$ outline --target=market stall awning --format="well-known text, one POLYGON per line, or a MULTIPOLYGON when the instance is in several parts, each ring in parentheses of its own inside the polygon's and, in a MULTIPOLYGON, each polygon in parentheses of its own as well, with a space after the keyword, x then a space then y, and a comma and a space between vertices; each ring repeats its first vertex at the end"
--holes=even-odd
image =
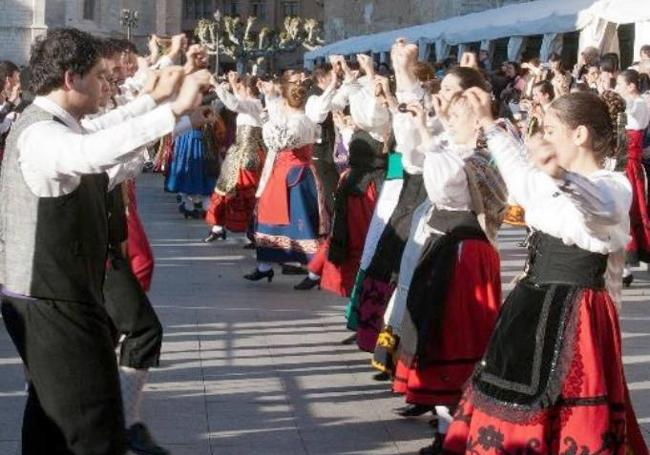
POLYGON ((427 42, 431 43, 441 40, 451 45, 516 36, 526 36, 550 33, 563 33, 580 30, 596 20, 602 19, 617 23, 633 23, 650 19, 649 0, 601 0, 597 2, 593 0, 537 0, 537 1, 515 4, 420 25, 373 34, 351 37, 325 46, 305 54, 305 60, 312 60, 332 54, 347 54, 388 51, 397 37, 404 37, 413 42, 427 42))

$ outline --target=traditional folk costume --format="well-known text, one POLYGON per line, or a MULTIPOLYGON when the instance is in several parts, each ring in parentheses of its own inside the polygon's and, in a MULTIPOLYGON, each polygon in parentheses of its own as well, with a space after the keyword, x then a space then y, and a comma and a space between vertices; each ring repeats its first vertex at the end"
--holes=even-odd
POLYGON ((631 241, 626 247, 626 264, 630 266, 636 266, 641 262, 650 262, 650 219, 648 201, 648 177, 646 168, 643 163, 643 144, 646 130, 650 121, 650 109, 642 97, 627 100, 627 123, 626 127, 628 154, 625 172, 632 185, 632 204, 630 210, 630 225, 631 241))
MULTIPOLYGON (((400 112, 396 109, 392 112, 393 116, 392 126, 395 136, 396 150, 402 158, 403 171, 402 175, 403 183, 400 190, 397 204, 377 241, 374 254, 369 264, 364 270, 365 275, 359 286, 359 304, 356 310, 357 328, 357 343, 360 349, 369 352, 374 352, 378 336, 383 327, 384 312, 397 283, 401 258, 410 230, 412 217, 415 210, 426 198, 426 191, 423 183, 422 172, 423 155, 417 149, 421 143, 420 135, 411 114, 400 112)), ((421 102, 425 94, 424 90, 419 84, 409 90, 398 90, 396 96, 399 103, 421 102)))
POLYGON ((263 264, 266 271, 270 270, 270 263, 283 263, 296 262, 306 265, 319 249, 319 239, 328 232, 328 217, 321 188, 311 159, 314 142, 316 138, 316 125, 303 113, 284 113, 277 109, 263 127, 263 138, 269 152, 266 160, 257 194, 258 200, 254 237, 257 251, 258 271, 263 264))
POLYGON ((186 217, 205 209, 209 203, 209 197, 213 192, 218 171, 211 162, 215 152, 215 146, 210 127, 207 125, 198 129, 192 129, 177 136, 174 141, 174 148, 168 176, 166 180, 166 190, 173 193, 179 193, 182 199, 179 209, 186 217))
POLYGON ((419 237, 427 237, 417 264, 413 265, 412 279, 406 297, 399 337, 398 357, 393 388, 395 392, 404 394, 408 403, 434 407, 439 416, 438 427, 440 434, 445 432, 449 417, 448 406, 455 406, 460 399, 463 385, 482 356, 496 319, 501 300, 500 260, 495 247, 497 230, 505 213, 507 197, 504 184, 497 170, 491 166, 484 151, 472 147, 447 144, 438 137, 421 146, 425 156, 423 170, 424 182, 431 208, 426 215, 426 223, 420 224, 424 231, 415 235, 419 237))
POLYGON ((256 201, 255 195, 266 155, 262 138, 263 105, 259 99, 245 99, 237 97, 219 85, 217 89, 217 94, 227 109, 237 113, 236 124, 237 131, 235 141, 227 151, 220 172, 207 212, 206 221, 212 228, 212 232, 216 234, 222 233, 224 229, 235 232, 246 232, 252 222, 256 201))
POLYGON ((374 256, 378 241, 397 205, 403 184, 403 167, 401 154, 393 152, 388 154, 388 165, 386 175, 368 228, 358 271, 350 298, 346 308, 346 325, 348 329, 356 332, 358 328, 358 318, 359 298, 361 291, 361 284, 365 276, 365 272, 374 256))
POLYGON ((15 124, 9 136, 0 182, 0 191, 6 196, 0 202, 1 237, 4 247, 0 251, 0 280, 3 284, 2 307, 3 319, 29 374, 29 392, 24 421, 22 453, 26 455, 49 453, 87 453, 124 454, 124 420, 117 367, 102 288, 104 279, 108 238, 107 189, 110 184, 118 183, 127 176, 124 165, 137 157, 139 147, 172 131, 175 121, 169 106, 156 107, 151 97, 144 96, 129 104, 81 126, 69 113, 47 98, 38 97, 15 124), (48 149, 47 160, 41 152, 48 149))
MULTIPOLYGON (((342 178, 337 189, 334 202, 334 218, 330 237, 320 248, 319 253, 309 265, 311 281, 320 279, 322 287, 344 297, 350 296, 358 269, 364 246, 366 236, 387 166, 387 150, 391 147, 386 143, 390 128, 390 116, 388 111, 376 98, 372 82, 365 77, 358 80, 344 83, 332 99, 331 105, 340 111, 349 103, 352 120, 360 129, 353 133, 349 146, 349 170, 342 178)), ((325 93, 321 98, 329 94, 325 93)))
POLYGON ((384 152, 384 144, 373 139, 368 133, 359 132, 354 135, 350 145, 349 169, 342 177, 336 192, 334 203, 334 215, 331 233, 327 241, 322 244, 317 254, 309 263, 308 272, 319 277, 322 288, 344 297, 348 297, 352 290, 363 250, 367 230, 376 204, 378 191, 385 176, 387 156, 384 152))
MULTIPOLYGON (((115 345, 120 347, 119 365, 120 379, 127 431, 127 443, 132 450, 142 449, 146 452, 166 453, 152 438, 142 420, 140 410, 143 392, 150 368, 159 366, 163 335, 162 325, 147 295, 151 285, 154 267, 153 253, 138 213, 134 178, 130 178, 117 186, 109 193, 109 238, 108 261, 104 286, 105 307, 111 321, 115 337, 115 345)), ((147 154, 146 147, 141 147, 138 152, 138 159, 132 161, 127 168, 130 176, 141 173, 147 154)), ((174 133, 178 134, 191 127, 188 117, 184 117, 174 129, 174 133)), ((118 98, 117 104, 127 102, 118 98)), ((86 126, 87 120, 83 120, 81 126, 86 126)))
POLYGON ((619 174, 604 170, 585 176, 567 173, 562 181, 557 181, 532 166, 521 156, 522 146, 493 126, 487 132, 489 150, 503 175, 509 190, 526 210, 526 221, 536 231, 531 241, 526 273, 506 299, 486 351, 466 390, 444 444, 444 453, 473 454, 516 453, 568 453, 647 454, 629 399, 622 362, 620 330, 615 302, 619 300, 624 248, 629 238, 629 208, 632 198, 629 181, 619 174))

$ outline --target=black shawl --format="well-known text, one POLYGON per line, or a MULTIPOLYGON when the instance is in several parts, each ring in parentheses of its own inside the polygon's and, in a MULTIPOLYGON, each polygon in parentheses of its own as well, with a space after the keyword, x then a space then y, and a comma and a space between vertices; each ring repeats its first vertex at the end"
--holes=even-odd
POLYGON ((347 175, 341 179, 334 198, 334 217, 329 248, 328 259, 335 264, 341 264, 347 256, 348 238, 349 229, 348 222, 348 197, 352 195, 361 195, 365 193, 369 185, 374 182, 377 189, 379 189, 384 178, 387 167, 387 156, 384 152, 384 143, 375 140, 366 131, 358 131, 353 136, 349 148, 350 152, 349 163, 350 169, 347 175))

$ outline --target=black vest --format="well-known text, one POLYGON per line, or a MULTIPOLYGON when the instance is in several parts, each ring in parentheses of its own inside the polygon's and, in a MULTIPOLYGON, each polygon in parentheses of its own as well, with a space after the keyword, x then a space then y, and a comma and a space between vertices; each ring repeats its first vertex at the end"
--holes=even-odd
POLYGON ((19 163, 18 138, 27 127, 42 121, 60 120, 32 104, 17 121, 9 135, 0 180, 0 281, 8 291, 37 298, 71 301, 101 303, 108 240, 107 195, 108 178, 106 173, 81 176, 79 187, 69 194, 57 197, 37 197, 25 182, 19 163))

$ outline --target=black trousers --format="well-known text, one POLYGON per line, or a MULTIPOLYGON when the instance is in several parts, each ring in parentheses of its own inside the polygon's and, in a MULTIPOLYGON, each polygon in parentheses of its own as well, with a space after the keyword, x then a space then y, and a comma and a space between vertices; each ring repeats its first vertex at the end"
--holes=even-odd
POLYGON ((22 455, 120 455, 125 453, 124 421, 119 380, 107 313, 98 303, 82 303, 47 300, 31 300, 2 296, 2 317, 9 333, 25 365, 30 383, 22 430, 22 455))
POLYGON ((113 257, 110 262, 104 285, 104 293, 106 310, 114 326, 117 338, 123 335, 126 337, 122 340, 119 365, 137 369, 146 369, 158 366, 163 336, 162 326, 146 294, 132 271, 128 261, 121 257, 113 257))

